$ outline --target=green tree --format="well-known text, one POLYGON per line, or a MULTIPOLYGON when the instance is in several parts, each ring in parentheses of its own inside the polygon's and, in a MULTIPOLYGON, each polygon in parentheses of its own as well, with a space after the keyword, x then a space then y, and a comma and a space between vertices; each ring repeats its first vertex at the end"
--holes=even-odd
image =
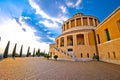
POLYGON ((28 48, 26 57, 29 57, 30 53, 29 51, 30 49, 30 45, 28 48))
POLYGON ((44 54, 44 57, 48 59, 50 58, 50 55, 48 54, 44 54))
POLYGON ((23 45, 21 45, 20 53, 20 57, 22 57, 23 45))
POLYGON ((34 47, 33 56, 34 58, 35 55, 35 49, 34 47))
POLYGON ((38 57, 41 56, 40 49, 39 48, 37 52, 36 53, 36 54, 38 57))
POLYGON ((16 55, 16 49, 17 43, 16 43, 13 50, 12 55, 12 57, 15 57, 16 55))
POLYGON ((7 58, 8 56, 8 54, 10 42, 9 40, 4 51, 3 58, 7 58))

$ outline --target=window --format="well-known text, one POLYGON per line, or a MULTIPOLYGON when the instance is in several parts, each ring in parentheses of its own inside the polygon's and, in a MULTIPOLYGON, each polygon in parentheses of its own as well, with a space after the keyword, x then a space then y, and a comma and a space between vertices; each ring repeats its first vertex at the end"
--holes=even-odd
POLYGON ((108 42, 110 39, 110 35, 108 29, 105 29, 106 39, 108 42))
POLYGON ((89 58, 89 53, 87 53, 87 58, 89 58))
POLYGON ((63 47, 64 45, 64 38, 63 36, 60 40, 60 47, 63 47))
POLYGON ((120 30, 120 20, 117 21, 119 32, 120 30))
POLYGON ((98 44, 100 44, 100 39, 99 34, 97 34, 98 44))
POLYGON ((113 53, 113 57, 116 58, 116 55, 114 51, 113 53))
POLYGON ((79 34, 75 37, 77 37, 77 45, 84 45, 84 35, 83 34, 79 34))
POLYGON ((67 46, 73 46, 73 36, 71 35, 69 36, 67 36, 67 46))
POLYGON ((69 22, 67 22, 67 29, 69 29, 69 22))
POLYGON ((72 47, 71 49, 70 47, 68 50, 69 53, 69 51, 73 51, 72 47))
POLYGON ((110 58, 110 53, 108 51, 108 58, 110 58))
POLYGON ((95 56, 95 53, 92 55, 95 56))
POLYGON ((81 57, 82 59, 83 55, 81 52, 81 57))

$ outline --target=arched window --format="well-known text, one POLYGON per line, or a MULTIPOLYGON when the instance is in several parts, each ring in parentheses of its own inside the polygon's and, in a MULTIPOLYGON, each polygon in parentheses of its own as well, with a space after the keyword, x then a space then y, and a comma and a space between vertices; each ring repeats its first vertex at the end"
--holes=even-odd
POLYGON ((81 57, 82 59, 83 55, 81 52, 81 57))
POLYGON ((108 58, 110 58, 110 53, 108 51, 108 58))
POLYGON ((113 53, 113 57, 116 58, 116 55, 114 51, 113 53))
POLYGON ((89 58, 89 53, 87 53, 87 58, 89 58))
POLYGON ((73 51, 72 47, 71 49, 70 47, 68 50, 69 53, 69 51, 73 51))

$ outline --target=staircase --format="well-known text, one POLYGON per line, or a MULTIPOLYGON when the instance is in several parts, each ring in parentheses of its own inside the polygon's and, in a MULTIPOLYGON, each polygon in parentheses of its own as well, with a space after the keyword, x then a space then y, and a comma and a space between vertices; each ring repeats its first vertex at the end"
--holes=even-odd
POLYGON ((56 53, 58 54, 58 58, 60 59, 67 60, 71 60, 72 56, 72 55, 67 52, 66 52, 63 50, 59 48, 55 47, 52 48, 54 48, 56 53))

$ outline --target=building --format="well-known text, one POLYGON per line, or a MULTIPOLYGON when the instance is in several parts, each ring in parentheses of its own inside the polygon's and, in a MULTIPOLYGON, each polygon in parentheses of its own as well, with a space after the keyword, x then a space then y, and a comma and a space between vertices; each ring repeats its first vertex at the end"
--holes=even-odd
POLYGON ((118 8, 111 14, 101 23, 98 25, 95 31, 96 35, 98 49, 100 60, 113 63, 120 64, 120 7, 118 8))
POLYGON ((82 13, 77 13, 71 18, 64 22, 62 26, 62 34, 58 36, 55 40, 55 44, 50 44, 50 53, 52 56, 57 55, 61 59, 81 60, 92 60, 93 56, 98 55, 100 60, 115 63, 120 64, 120 7, 119 7, 109 16, 101 23, 100 24, 99 19, 93 16, 85 15, 82 13))

